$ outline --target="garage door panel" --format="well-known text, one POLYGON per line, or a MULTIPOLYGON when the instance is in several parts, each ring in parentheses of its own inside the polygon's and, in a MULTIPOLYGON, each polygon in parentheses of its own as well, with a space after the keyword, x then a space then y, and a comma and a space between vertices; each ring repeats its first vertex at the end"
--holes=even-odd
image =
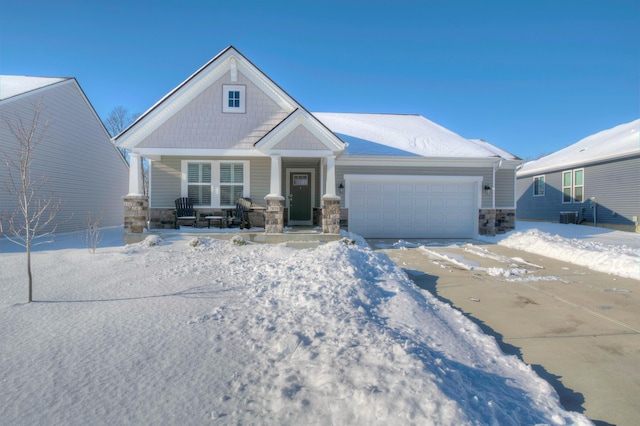
POLYGON ((365 237, 396 238, 466 238, 475 236, 477 229, 478 203, 477 185, 474 181, 458 182, 438 182, 402 180, 398 181, 366 181, 354 180, 349 182, 349 230, 365 237))

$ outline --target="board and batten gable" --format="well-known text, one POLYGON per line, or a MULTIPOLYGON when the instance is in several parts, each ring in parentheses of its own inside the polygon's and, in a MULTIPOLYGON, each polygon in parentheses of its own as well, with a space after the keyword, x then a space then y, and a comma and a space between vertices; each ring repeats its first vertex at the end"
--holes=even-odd
MULTIPOLYGON (((15 151, 16 138, 9 131, 5 118, 14 122, 18 115, 27 126, 33 118, 35 104, 42 102, 41 124, 49 119, 49 126, 40 145, 34 150, 31 171, 33 179, 46 178, 46 184, 42 190, 45 195, 52 194, 54 199, 61 200, 60 209, 56 216, 57 232, 74 232, 86 229, 88 213, 94 218, 101 218, 102 226, 122 226, 122 200, 128 189, 128 165, 117 149, 111 142, 108 133, 75 79, 67 79, 62 82, 0 101, 0 137, 3 151, 9 155, 15 151)), ((14 199, 7 193, 5 184, 9 178, 3 160, 3 166, 0 170, 0 211, 14 211, 17 206, 14 199)))

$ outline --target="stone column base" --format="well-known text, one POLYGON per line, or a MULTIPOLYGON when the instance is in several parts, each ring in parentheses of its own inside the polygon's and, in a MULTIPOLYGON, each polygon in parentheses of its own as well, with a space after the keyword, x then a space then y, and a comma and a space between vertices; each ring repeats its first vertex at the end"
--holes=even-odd
POLYGON ((340 197, 328 196, 323 196, 322 201, 322 225, 323 233, 332 234, 340 234, 340 197))
POLYGON ((148 197, 143 195, 128 195, 124 197, 124 229, 125 233, 142 233, 147 228, 148 206, 148 197))
POLYGON ((282 234, 284 226, 284 206, 285 198, 281 196, 269 195, 265 197, 266 204, 265 221, 265 234, 282 234))

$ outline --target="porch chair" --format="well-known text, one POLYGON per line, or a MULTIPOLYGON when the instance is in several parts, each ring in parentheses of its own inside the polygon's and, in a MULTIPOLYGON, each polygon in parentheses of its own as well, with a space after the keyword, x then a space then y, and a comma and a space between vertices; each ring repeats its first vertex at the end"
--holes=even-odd
POLYGON ((250 198, 239 198, 236 202, 235 218, 239 223, 240 229, 247 228, 247 229, 251 228, 251 223, 250 225, 248 214, 251 208, 252 202, 250 198))
POLYGON ((197 211, 193 208, 193 204, 191 200, 187 197, 183 197, 175 200, 176 211, 174 211, 175 217, 175 229, 179 229, 180 225, 179 224, 180 221, 192 221, 193 228, 197 227, 197 211))

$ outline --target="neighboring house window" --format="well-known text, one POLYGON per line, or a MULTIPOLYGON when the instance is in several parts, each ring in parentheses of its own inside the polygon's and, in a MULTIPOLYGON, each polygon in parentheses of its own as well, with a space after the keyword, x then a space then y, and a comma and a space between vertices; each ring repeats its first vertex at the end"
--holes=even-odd
POLYGON ((187 175, 188 185, 187 195, 195 205, 211 205, 211 195, 212 175, 211 162, 205 163, 188 163, 188 171, 187 175))
POLYGON ((584 169, 579 169, 574 171, 574 186, 573 195, 575 203, 582 203, 584 200, 584 169))
POLYGON ((577 170, 565 171, 562 174, 563 203, 582 203, 584 200, 584 169, 575 169, 577 170))
POLYGON ((245 85, 223 85, 223 112, 230 113, 245 113, 245 106, 246 102, 245 97, 245 85))
POLYGON ((220 163, 220 204, 224 206, 235 205, 236 199, 243 197, 244 189, 244 163, 220 163))
POLYGON ((537 176, 533 178, 533 195, 536 196, 544 196, 545 194, 545 176, 537 176))

